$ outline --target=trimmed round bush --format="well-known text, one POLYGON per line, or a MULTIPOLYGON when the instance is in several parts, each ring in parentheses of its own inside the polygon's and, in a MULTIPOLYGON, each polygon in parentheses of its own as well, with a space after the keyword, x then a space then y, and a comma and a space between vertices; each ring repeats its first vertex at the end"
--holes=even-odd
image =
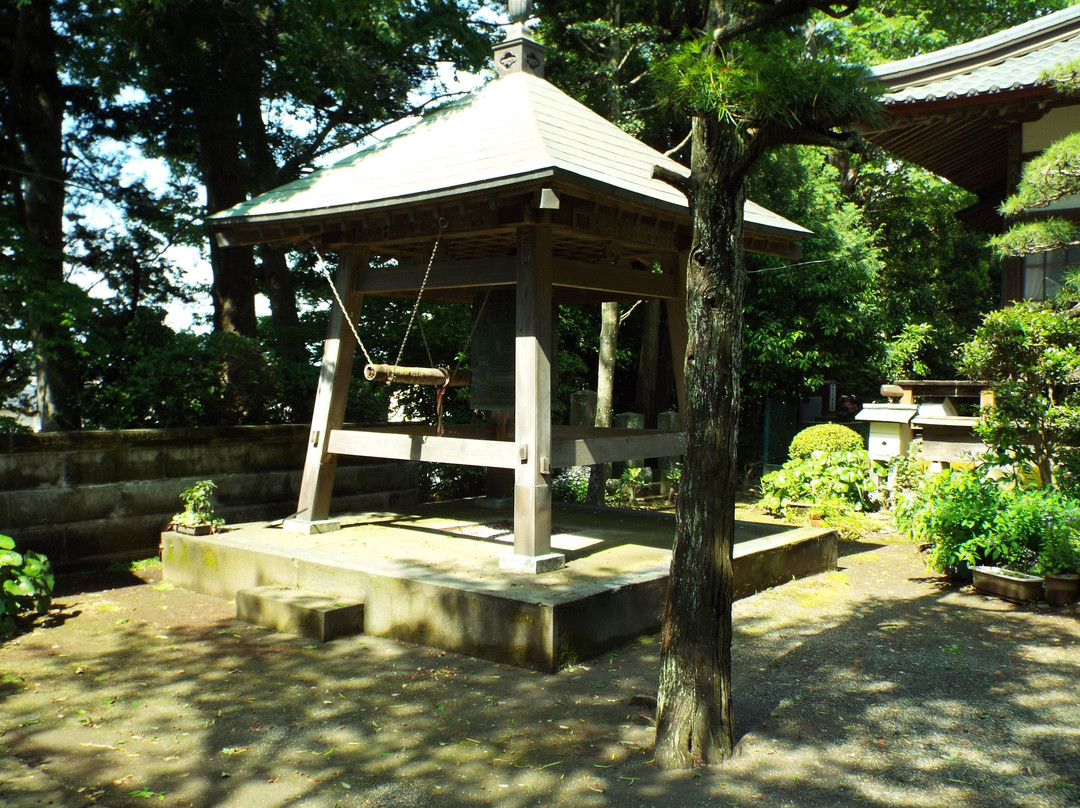
POLYGON ((809 427, 799 432, 792 441, 789 448, 790 459, 807 459, 816 451, 821 450, 829 453, 858 451, 864 449, 863 440, 859 434, 850 428, 839 424, 825 423, 809 427))

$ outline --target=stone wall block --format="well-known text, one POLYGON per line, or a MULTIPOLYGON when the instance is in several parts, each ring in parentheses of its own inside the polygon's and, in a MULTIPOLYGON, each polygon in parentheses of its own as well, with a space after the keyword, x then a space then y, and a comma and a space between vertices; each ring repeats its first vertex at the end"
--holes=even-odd
POLYGON ((333 496, 345 496, 364 491, 370 483, 372 473, 369 466, 353 466, 345 467, 339 466, 335 472, 333 490, 333 496))
POLYGON ((117 468, 118 452, 111 448, 95 448, 83 450, 72 450, 66 453, 65 464, 64 485, 68 487, 77 487, 87 485, 99 485, 112 483, 118 481, 117 468))
POLYGON ((48 557, 54 568, 64 563, 67 552, 65 546, 65 526, 51 525, 43 525, 31 527, 0 528, 0 532, 14 539, 19 550, 32 550, 44 554, 48 557))
POLYGON ((119 491, 119 506, 116 515, 124 516, 165 515, 167 518, 184 509, 179 494, 194 481, 188 482, 183 480, 161 479, 154 479, 145 481, 120 483, 117 487, 119 491))
POLYGON ((91 564, 120 559, 146 558, 157 555, 161 532, 169 521, 169 516, 157 515, 146 515, 121 519, 92 520, 65 525, 65 556, 60 563, 66 566, 77 562, 91 564))
MULTIPOLYGON (((272 521, 293 514, 297 502, 308 430, 307 426, 282 426, 155 430, 133 430, 0 436, 0 533, 13 536, 21 545, 47 554, 55 566, 71 566, 117 558, 147 557, 157 552, 161 530, 183 506, 178 495, 198 480, 211 479, 218 485, 216 501, 220 515, 229 523, 272 521)), ((339 482, 343 495, 333 498, 334 513, 406 508, 419 502, 418 464, 367 458, 339 458, 339 482)))
POLYGON ((170 446, 166 449, 165 464, 165 475, 171 478, 180 477, 194 477, 198 479, 213 479, 225 474, 247 471, 247 454, 245 445, 216 442, 211 442, 203 445, 170 446))
POLYGON ((390 491, 388 493, 389 502, 387 507, 391 510, 403 510, 420 505, 420 493, 418 485, 417 487, 390 491))
MULTIPOLYGON (((161 479, 165 477, 165 449, 159 445, 133 446, 122 446, 110 452, 112 459, 113 477, 108 480, 100 480, 100 482, 114 482, 161 479)), ((77 463, 81 463, 84 453, 78 453, 68 461, 68 476, 69 484, 73 484, 74 472, 77 463)), ((93 482, 93 480, 80 476, 80 482, 93 482)))
POLYGON ((274 502, 263 502, 247 504, 241 503, 221 507, 217 509, 218 514, 224 519, 227 526, 258 522, 276 521, 293 515, 297 502, 279 500, 274 502))
POLYGON ((56 451, 26 452, 19 451, 0 455, 0 490, 9 491, 49 486, 61 487, 64 483, 65 453, 56 451))
POLYGON ((61 524, 92 519, 108 518, 118 511, 118 490, 114 485, 85 486, 77 489, 39 489, 21 492, 10 501, 9 523, 14 527, 61 524))
POLYGON ((248 468, 253 469, 280 470, 290 470, 303 467, 305 456, 305 442, 303 436, 293 439, 282 439, 270 440, 260 443, 249 444, 248 468))
POLYGON ((340 514, 351 514, 375 511, 385 511, 390 509, 390 493, 383 491, 360 493, 333 497, 331 505, 331 515, 340 514))
POLYGON ((214 478, 217 488, 215 496, 217 502, 223 507, 272 502, 279 502, 289 499, 289 473, 284 471, 263 471, 256 473, 233 474, 214 478))

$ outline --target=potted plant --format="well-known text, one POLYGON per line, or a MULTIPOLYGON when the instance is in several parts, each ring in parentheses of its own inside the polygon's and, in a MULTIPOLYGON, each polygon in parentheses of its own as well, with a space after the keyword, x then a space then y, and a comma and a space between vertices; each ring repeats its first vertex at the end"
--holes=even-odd
POLYGON ((1052 605, 1068 605, 1076 601, 1080 592, 1080 554, 1076 546, 1076 534, 1069 525, 1057 525, 1055 529, 1050 530, 1042 547, 1037 564, 1037 569, 1044 577, 1046 601, 1052 605))
POLYGON ((1021 603, 1037 600, 1041 597, 1044 580, 1042 577, 995 566, 975 565, 970 568, 972 575, 974 589, 982 594, 993 595, 1012 602, 1021 603))
POLYGON ((202 480, 195 483, 180 494, 180 498, 184 504, 184 511, 173 516, 171 526, 178 532, 190 535, 205 535, 217 532, 224 523, 223 519, 217 517, 211 497, 217 485, 211 480, 202 480))

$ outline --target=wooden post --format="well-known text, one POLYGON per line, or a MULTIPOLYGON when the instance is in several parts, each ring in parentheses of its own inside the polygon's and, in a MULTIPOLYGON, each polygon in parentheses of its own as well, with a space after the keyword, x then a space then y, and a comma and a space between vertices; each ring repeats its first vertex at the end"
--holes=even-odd
POLYGON ((684 413, 686 408, 685 363, 688 330, 686 314, 686 265, 689 258, 688 253, 664 253, 661 257, 661 269, 664 274, 675 274, 678 278, 678 298, 666 301, 666 306, 678 407, 679 413, 684 413))
POLYGON ((515 439, 521 460, 515 471, 514 504, 514 551, 499 561, 503 569, 521 572, 544 572, 565 566, 565 555, 551 552, 551 495, 550 488, 551 428, 552 302, 551 225, 520 227, 518 234, 516 293, 515 386, 515 439))
MULTIPOLYGON (((285 521, 284 529, 311 535, 340 529, 340 522, 328 519, 337 458, 327 450, 330 431, 342 427, 353 363, 355 339, 340 307, 335 304, 331 308, 302 479, 296 517, 285 521)), ((356 322, 363 297, 352 290, 357 265, 368 262, 367 251, 359 249, 349 253, 336 271, 335 283, 339 296, 345 301, 349 321, 356 322)))

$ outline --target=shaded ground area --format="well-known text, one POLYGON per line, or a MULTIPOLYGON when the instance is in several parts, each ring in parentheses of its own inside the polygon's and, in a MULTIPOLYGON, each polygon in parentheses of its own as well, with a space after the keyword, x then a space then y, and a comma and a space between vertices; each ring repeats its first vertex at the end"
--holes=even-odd
POLYGON ((737 756, 724 767, 683 774, 662 773, 651 765, 652 714, 633 697, 655 692, 659 650, 654 637, 551 676, 366 636, 317 645, 238 623, 231 604, 136 578, 79 587, 58 597, 59 617, 1 646, 0 805, 16 808, 40 805, 283 806, 698 806, 1002 806, 1063 808, 1080 805, 1080 622, 1076 605, 1061 610, 1011 605, 926 577, 924 561, 909 544, 883 540, 846 546, 837 571, 782 586, 736 603, 735 683, 740 742, 737 756))

